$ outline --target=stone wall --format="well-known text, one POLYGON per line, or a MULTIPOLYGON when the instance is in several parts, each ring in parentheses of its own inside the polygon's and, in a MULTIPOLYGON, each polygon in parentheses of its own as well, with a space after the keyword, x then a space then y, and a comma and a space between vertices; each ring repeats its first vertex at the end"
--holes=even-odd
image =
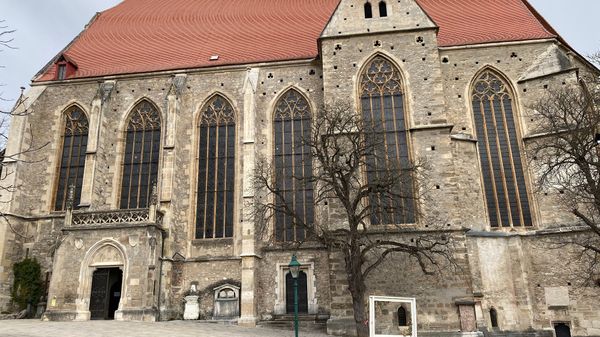
MULTIPOLYGON (((369 295, 417 297, 418 328, 426 334, 455 332, 465 328, 466 313, 475 313, 479 330, 489 328, 489 309, 498 310, 501 332, 488 329, 492 334, 512 336, 534 329, 547 334, 554 322, 569 322, 575 335, 600 334, 598 311, 592 295, 597 295, 597 288, 573 289, 567 274, 555 263, 562 255, 539 246, 532 231, 575 222, 572 216, 562 208, 554 191, 534 190, 535 172, 527 171, 534 214, 534 228, 490 229, 482 187, 470 92, 474 77, 484 69, 493 69, 509 83, 516 106, 522 150, 526 152, 528 139, 532 136, 530 106, 549 89, 557 88, 577 80, 576 68, 585 66, 554 41, 530 41, 479 46, 439 48, 436 42, 437 28, 413 0, 388 2, 388 18, 378 18, 376 5, 373 19, 363 19, 363 1, 343 0, 322 36, 320 59, 149 74, 61 82, 31 89, 27 116, 12 125, 9 146, 15 152, 26 147, 47 144, 42 150, 21 155, 24 161, 9 163, 15 174, 9 179, 21 188, 0 198, 11 203, 1 206, 4 213, 12 213, 12 224, 26 234, 23 238, 13 235, 4 222, 0 226, 0 310, 6 308, 11 281, 10 266, 28 254, 39 259, 46 273, 52 271, 48 319, 85 318, 90 278, 81 280, 87 249, 109 238, 126 251, 125 260, 130 267, 126 277, 127 290, 122 307, 134 319, 179 318, 183 307, 182 297, 194 281, 202 292, 201 306, 204 319, 211 314, 211 290, 225 282, 241 284, 242 316, 251 323, 285 313, 284 277, 293 249, 273 247, 251 218, 255 190, 251 182, 255 160, 273 155, 273 111, 278 98, 293 87, 307 98, 314 113, 323 103, 348 101, 357 108, 361 72, 372 58, 379 55, 391 61, 402 73, 411 157, 427 164, 427 179, 419 182, 421 222, 408 227, 425 229, 442 228, 454 234, 457 244, 453 253, 459 269, 444 269, 433 276, 424 274, 413 260, 401 254, 388 259, 367 281, 369 295), (166 238, 163 254, 150 252, 149 237, 159 235, 157 230, 134 228, 63 231, 65 213, 52 211, 62 140, 64 111, 74 103, 83 109, 91 122, 82 210, 95 212, 117 209, 120 190, 125 121, 133 106, 144 98, 154 103, 161 114, 162 142, 158 192, 166 238), (233 238, 196 240, 195 225, 199 115, 204 104, 217 93, 230 101, 236 114, 235 205, 233 238), (548 305, 548 296, 566 301, 567 305, 548 305)), ((341 253, 312 246, 298 249, 298 258, 309 275, 310 314, 332 316, 332 331, 346 332, 352 310, 341 253)), ((318 206, 319 218, 334 227, 344 222, 337 209, 318 206)))

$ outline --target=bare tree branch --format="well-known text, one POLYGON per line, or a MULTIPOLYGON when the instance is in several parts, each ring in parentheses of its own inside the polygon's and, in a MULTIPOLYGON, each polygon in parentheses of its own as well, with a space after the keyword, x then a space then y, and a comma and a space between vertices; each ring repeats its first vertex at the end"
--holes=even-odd
POLYGON ((405 161, 389 156, 382 127, 373 122, 366 123, 348 102, 336 102, 319 108, 313 119, 310 136, 302 139, 302 146, 309 147, 312 160, 312 172, 292 176, 274 167, 270 158, 258 157, 254 182, 259 194, 254 218, 260 231, 271 245, 279 245, 295 248, 306 242, 315 242, 333 251, 339 251, 344 255, 346 273, 354 309, 358 335, 363 337, 367 333, 362 325, 365 319, 364 301, 367 279, 390 255, 403 254, 412 257, 423 273, 428 275, 440 270, 445 266, 457 266, 453 259, 451 235, 434 224, 427 230, 405 230, 417 223, 432 221, 421 214, 419 206, 426 194, 414 192, 417 185, 425 193, 427 185, 425 180, 426 164, 421 160, 405 161), (323 214, 325 209, 336 216, 318 216, 307 218, 303 212, 296 210, 287 190, 281 188, 280 183, 285 178, 292 178, 296 187, 314 189, 314 204, 318 214, 323 214), (305 239, 292 242, 278 242, 274 234, 278 215, 283 215, 291 219, 293 225, 305 231, 305 239))
MULTIPOLYGON (((573 214, 575 219, 586 226, 589 230, 570 235, 558 235, 549 239, 550 247, 558 249, 574 249, 580 251, 576 256, 579 265, 585 265, 584 269, 578 274, 581 279, 599 278, 600 272, 597 268, 600 264, 600 147, 599 143, 600 129, 600 79, 597 73, 583 76, 578 83, 567 84, 557 90, 550 91, 531 107, 534 121, 533 132, 542 136, 529 140, 527 145, 531 166, 537 176, 537 188, 546 191, 555 191, 565 209, 573 214)), ((600 65, 600 52, 590 57, 591 61, 600 65)))

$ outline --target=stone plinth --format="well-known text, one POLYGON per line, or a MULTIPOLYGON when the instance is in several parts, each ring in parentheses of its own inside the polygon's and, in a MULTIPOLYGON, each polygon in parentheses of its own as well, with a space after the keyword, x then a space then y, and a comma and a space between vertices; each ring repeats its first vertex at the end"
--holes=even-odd
POLYGON ((199 305, 198 300, 199 296, 195 295, 185 296, 185 299, 184 320, 197 320, 199 317, 200 312, 199 309, 199 305))

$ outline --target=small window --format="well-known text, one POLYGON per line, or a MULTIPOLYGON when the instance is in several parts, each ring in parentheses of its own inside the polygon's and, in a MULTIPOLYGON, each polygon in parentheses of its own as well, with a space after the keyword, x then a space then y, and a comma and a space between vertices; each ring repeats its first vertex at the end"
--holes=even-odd
POLYGON ((398 326, 404 327, 409 325, 408 324, 407 313, 405 308, 401 306, 398 310, 398 326))
POLYGON ((491 308, 490 311, 490 319, 492 328, 498 328, 498 321, 497 312, 495 308, 491 308))
POLYGON ((387 6, 385 2, 386 1, 380 1, 379 4, 379 13, 380 17, 387 17, 387 6))
POLYGON ((366 2, 364 6, 365 18, 367 18, 368 19, 373 17, 372 10, 372 6, 370 2, 366 2))
POLYGON ((57 79, 60 80, 64 80, 66 77, 66 73, 67 65, 65 64, 59 64, 58 66, 58 70, 57 79))

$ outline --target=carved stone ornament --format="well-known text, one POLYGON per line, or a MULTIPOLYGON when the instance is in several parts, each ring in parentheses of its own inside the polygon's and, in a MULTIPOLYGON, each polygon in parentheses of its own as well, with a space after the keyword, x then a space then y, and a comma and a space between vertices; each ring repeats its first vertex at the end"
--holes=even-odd
POLYGON ((129 244, 133 247, 137 246, 139 242, 139 235, 129 235, 129 244))
POLYGON ((83 240, 81 239, 75 239, 74 244, 76 248, 76 249, 80 250, 82 249, 84 245, 83 244, 83 240))

